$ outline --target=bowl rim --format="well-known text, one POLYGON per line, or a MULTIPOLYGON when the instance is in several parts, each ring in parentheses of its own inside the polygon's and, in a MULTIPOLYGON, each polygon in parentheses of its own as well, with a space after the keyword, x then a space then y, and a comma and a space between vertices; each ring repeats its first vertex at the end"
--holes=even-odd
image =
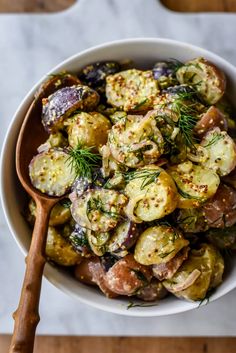
MULTIPOLYGON (((13 226, 9 212, 6 206, 6 196, 4 190, 4 159, 7 148, 7 143, 15 124, 19 121, 22 110, 28 109, 29 105, 33 98, 35 91, 39 86, 49 75, 57 72, 65 66, 84 55, 92 54, 98 50, 121 45, 126 44, 141 43, 139 44, 149 43, 155 45, 164 44, 190 50, 201 52, 201 56, 209 56, 222 64, 222 66, 227 67, 236 73, 236 67, 225 59, 210 51, 186 42, 166 38, 146 37, 137 37, 106 42, 89 48, 72 55, 55 66, 44 75, 33 86, 24 97, 15 112, 7 129, 5 137, 3 142, 0 160, 0 193, 2 208, 7 224, 14 239, 24 255, 28 252, 13 226)), ((183 308, 180 306, 170 311, 166 310, 166 314, 158 313, 158 309, 149 311, 140 311, 139 308, 134 308, 131 312, 115 306, 111 307, 101 303, 94 302, 84 296, 80 296, 62 285, 61 283, 56 281, 46 263, 45 271, 43 276, 53 285, 69 296, 93 307, 112 313, 133 317, 148 317, 165 316, 180 313, 191 310, 199 306, 199 302, 188 302, 189 305, 183 308)), ((203 303, 203 305, 222 297, 231 291, 236 288, 236 279, 235 283, 231 283, 228 287, 223 289, 220 294, 218 293, 212 295, 207 303, 203 303)))

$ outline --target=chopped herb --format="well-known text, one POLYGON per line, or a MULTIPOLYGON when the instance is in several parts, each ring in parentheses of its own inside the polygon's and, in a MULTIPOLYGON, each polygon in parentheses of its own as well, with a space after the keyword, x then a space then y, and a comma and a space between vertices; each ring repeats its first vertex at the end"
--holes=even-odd
POLYGON ((134 269, 130 269, 131 272, 134 272, 138 279, 144 283, 144 284, 148 284, 148 281, 146 277, 143 273, 142 271, 134 269))
POLYGON ((137 109, 143 106, 148 100, 148 98, 145 98, 145 99, 136 105, 135 106, 133 109, 137 109))
POLYGON ((207 305, 209 303, 210 297, 214 294, 216 289, 214 288, 211 289, 207 292, 205 297, 202 299, 200 301, 198 308, 202 305, 205 304, 203 305, 207 305))
POLYGON ((191 195, 185 192, 180 188, 176 182, 175 182, 178 193, 184 198, 187 199, 202 200, 202 198, 200 197, 196 197, 198 196, 191 195))
POLYGON ((144 170, 139 170, 128 172, 127 172, 123 174, 126 182, 128 182, 135 179, 143 179, 142 182, 140 189, 142 190, 146 187, 152 183, 156 182, 161 172, 159 170, 153 169, 142 169, 144 170))
POLYGON ((207 148, 213 145, 223 138, 225 137, 221 134, 214 133, 211 140, 207 143, 207 145, 202 146, 206 148, 207 148))
POLYGON ((174 249, 169 252, 159 254, 157 255, 161 258, 165 258, 166 257, 175 251, 175 249, 174 249))
POLYGON ((82 247, 86 247, 90 248, 88 240, 85 234, 82 236, 80 235, 79 237, 76 233, 74 234, 72 233, 69 237, 69 239, 71 243, 74 248, 82 247))
POLYGON ((141 303, 137 303, 136 301, 136 303, 132 301, 131 300, 127 306, 127 310, 128 310, 135 307, 151 307, 159 305, 157 303, 153 304, 141 303))
POLYGON ((104 204, 100 198, 92 198, 88 201, 87 206, 87 214, 88 214, 93 210, 97 210, 106 215, 113 218, 119 218, 121 217, 118 213, 106 210, 104 204))
POLYGON ((64 199, 60 201, 59 200, 60 205, 64 207, 65 208, 70 208, 71 206, 71 201, 70 200, 66 198, 67 199, 64 199))
POLYGON ((69 154, 67 161, 72 170, 74 170, 76 174, 76 177, 82 177, 90 179, 92 179, 92 173, 93 169, 98 168, 100 164, 101 159, 101 155, 91 152, 91 151, 93 147, 83 147, 82 144, 78 143, 77 147, 73 149, 71 148, 68 149, 68 156, 69 154))

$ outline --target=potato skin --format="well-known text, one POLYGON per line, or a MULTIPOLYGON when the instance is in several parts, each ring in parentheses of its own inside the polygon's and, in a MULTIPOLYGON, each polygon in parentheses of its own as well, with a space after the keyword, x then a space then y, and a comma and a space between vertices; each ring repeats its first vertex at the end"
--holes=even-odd
POLYGON ((139 288, 141 288, 150 281, 152 276, 150 268, 143 266, 136 262, 132 254, 129 254, 117 262, 110 268, 106 274, 105 280, 107 287, 114 292, 120 295, 125 295, 130 296, 134 294, 139 288))
POLYGON ((171 260, 165 263, 162 263, 158 265, 153 265, 153 273, 155 277, 161 281, 165 279, 169 279, 173 277, 173 276, 177 271, 178 269, 187 258, 188 257, 188 253, 190 249, 187 245, 186 247, 182 248, 171 260))
POLYGON ((211 105, 217 103, 222 97, 225 91, 226 85, 226 81, 224 73, 215 66, 214 64, 203 58, 200 57, 193 60, 188 61, 185 65, 178 69, 176 76, 178 80, 181 84, 186 83, 186 84, 195 85, 196 89, 207 104, 211 105))
POLYGON ((171 279, 163 281, 163 285, 164 285, 166 289, 178 297, 186 299, 186 300, 195 301, 201 300, 205 298, 208 291, 209 290, 218 286, 222 281, 222 277, 224 269, 224 262, 222 257, 217 249, 212 245, 206 244, 202 244, 199 249, 195 250, 191 250, 188 258, 179 269, 171 279), (194 282, 183 290, 176 290, 176 285, 178 285, 185 282, 185 281, 194 270, 198 270, 199 275, 194 282))
POLYGON ((87 86, 79 85, 75 85, 70 87, 64 87, 58 90, 54 93, 48 97, 43 99, 42 123, 46 131, 50 133, 55 132, 63 128, 63 123, 74 111, 78 109, 83 110, 93 110, 97 105, 99 101, 99 96, 97 92, 87 86))
POLYGON ((59 89, 63 87, 67 87, 76 85, 81 83, 79 79, 76 76, 66 72, 62 72, 53 75, 49 75, 47 79, 42 83, 38 89, 35 94, 35 99, 39 101, 47 97, 59 89))
POLYGON ((166 263, 173 259, 178 252, 189 244, 189 241, 185 239, 180 231, 169 226, 163 225, 148 228, 141 234, 136 244, 134 253, 134 257, 137 262, 144 265, 152 265, 166 263))
POLYGON ((135 69, 132 69, 124 71, 106 77, 106 95, 108 103, 117 108, 128 112, 133 111, 135 112, 144 111, 152 108, 156 96, 159 92, 158 83, 153 77, 152 71, 143 71, 135 69))
POLYGON ((167 296, 168 292, 167 291, 161 282, 156 279, 152 279, 152 281, 148 285, 144 287, 139 290, 138 291, 136 295, 138 298, 148 302, 157 301, 155 300, 160 300, 167 296))
POLYGON ((48 231, 46 246, 46 250, 45 251, 48 258, 58 264, 64 266, 73 266, 80 263, 81 261, 81 256, 79 253, 75 252, 73 248, 60 234, 56 229, 56 228, 49 226, 48 231))
POLYGON ((73 148, 77 147, 79 142, 83 146, 90 147, 94 147, 95 151, 100 147, 106 144, 109 130, 111 129, 111 125, 109 121, 106 117, 99 113, 95 112, 88 113, 82 112, 77 114, 73 117, 72 122, 67 128, 69 145, 73 148))
POLYGON ((219 109, 214 106, 212 106, 204 113, 203 113, 200 119, 197 123, 194 129, 197 134, 201 137, 207 132, 213 128, 217 127, 221 130, 223 130, 227 131, 228 125, 227 121, 224 115, 219 109))
POLYGON ((214 228, 221 228, 230 227, 236 223, 236 190, 229 186, 222 183, 219 187, 216 193, 211 200, 208 201, 203 207, 203 212, 207 222, 208 226, 214 228))
POLYGON ((186 233, 197 233, 204 232, 209 229, 209 226, 205 217, 203 207, 198 207, 200 208, 189 208, 179 209, 176 215, 176 221, 180 228, 186 233))
POLYGON ((165 171, 165 170, 155 165, 150 165, 138 170, 137 171, 137 178, 134 177, 126 186, 125 190, 125 194, 129 197, 129 201, 126 209, 126 213, 128 217, 139 223, 143 221, 152 221, 156 219, 159 219, 173 212, 177 205, 178 201, 177 191, 174 183, 172 179, 165 171), (143 173, 144 171, 152 173, 159 173, 156 179, 154 178, 153 182, 148 185, 143 187, 144 178, 139 177, 139 173, 143 173))

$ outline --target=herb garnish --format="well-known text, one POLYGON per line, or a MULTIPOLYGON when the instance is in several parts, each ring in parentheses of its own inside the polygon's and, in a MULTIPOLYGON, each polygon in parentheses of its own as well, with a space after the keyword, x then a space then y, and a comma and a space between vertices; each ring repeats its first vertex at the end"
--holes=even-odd
POLYGON ((202 200, 202 198, 197 196, 191 195, 187 193, 180 188, 176 182, 175 183, 178 193, 184 198, 187 199, 202 200))
POLYGON ((127 306, 127 310, 128 310, 135 307, 151 307, 159 305, 157 303, 153 304, 141 303, 136 303, 132 301, 131 300, 127 306))
POLYGON ((89 199, 88 203, 87 204, 87 214, 88 214, 93 210, 97 210, 106 215, 113 218, 119 218, 121 217, 120 214, 119 214, 115 212, 109 211, 105 209, 105 206, 101 199, 99 197, 97 198, 93 198, 89 199))
POLYGON ((143 273, 142 271, 134 269, 130 269, 130 271, 135 273, 136 277, 142 282, 145 284, 148 284, 148 281, 146 277, 143 273))
POLYGON ((161 172, 161 171, 154 169, 144 169, 140 170, 137 170, 129 172, 127 172, 123 174, 126 182, 130 182, 131 180, 138 179, 143 179, 140 188, 140 190, 142 190, 149 185, 157 180, 161 172))
POLYGON ((70 200, 71 199, 65 198, 67 199, 64 199, 60 201, 59 200, 60 205, 64 207, 65 208, 70 208, 72 203, 70 200))
POLYGON ((207 305, 209 302, 210 298, 215 292, 216 288, 213 288, 211 289, 207 292, 205 297, 204 298, 200 300, 200 302, 198 306, 198 309, 201 305, 205 304, 203 305, 207 305))
POLYGON ((211 140, 207 143, 209 144, 202 146, 205 148, 207 148, 213 145, 223 138, 224 136, 221 134, 214 133, 211 140))
POLYGON ((137 109, 144 105, 148 100, 148 98, 145 98, 145 99, 136 105, 135 106, 133 109, 137 109))
POLYGON ((74 170, 76 174, 76 177, 82 177, 90 179, 92 179, 92 173, 93 169, 99 167, 100 162, 102 157, 98 154, 91 152, 91 151, 93 147, 85 147, 81 145, 83 144, 78 143, 77 147, 73 149, 74 148, 68 148, 68 156, 69 154, 67 161, 72 170, 74 170))

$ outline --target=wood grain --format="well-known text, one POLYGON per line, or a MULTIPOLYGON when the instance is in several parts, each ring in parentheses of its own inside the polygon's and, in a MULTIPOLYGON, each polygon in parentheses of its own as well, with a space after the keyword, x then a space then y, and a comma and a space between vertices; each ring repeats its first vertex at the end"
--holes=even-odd
MULTIPOLYGON (((166 338, 162 337, 158 338, 150 337, 98 337, 52 336, 37 336, 35 344, 35 349, 34 353, 40 353, 44 352, 51 353, 72 353, 76 352, 81 353, 89 353, 93 352, 100 353, 141 353, 145 352, 150 353, 203 353, 236 353, 236 338, 193 338, 189 337, 173 338, 166 338)), ((6 335, 2 335, 0 338, 0 353, 7 353, 10 342, 10 336, 6 335)))
POLYGON ((161 0, 162 4, 168 8, 174 11, 183 12, 235 12, 236 10, 236 1, 234 0, 161 0))
POLYGON ((0 12, 7 12, 11 13, 20 12, 38 12, 36 13, 45 12, 56 12, 64 10, 68 8, 73 5, 76 1, 77 0, 0 0, 0 12))
MULTIPOLYGON (((74 4, 77 0, 10 0, 0 0, 0 12, 8 12, 12 13, 19 12, 55 12, 64 10, 68 8, 74 4)), ((236 12, 236 0, 176 0, 161 0, 164 6, 174 11, 187 12, 207 12, 211 11, 216 12, 236 12)))

